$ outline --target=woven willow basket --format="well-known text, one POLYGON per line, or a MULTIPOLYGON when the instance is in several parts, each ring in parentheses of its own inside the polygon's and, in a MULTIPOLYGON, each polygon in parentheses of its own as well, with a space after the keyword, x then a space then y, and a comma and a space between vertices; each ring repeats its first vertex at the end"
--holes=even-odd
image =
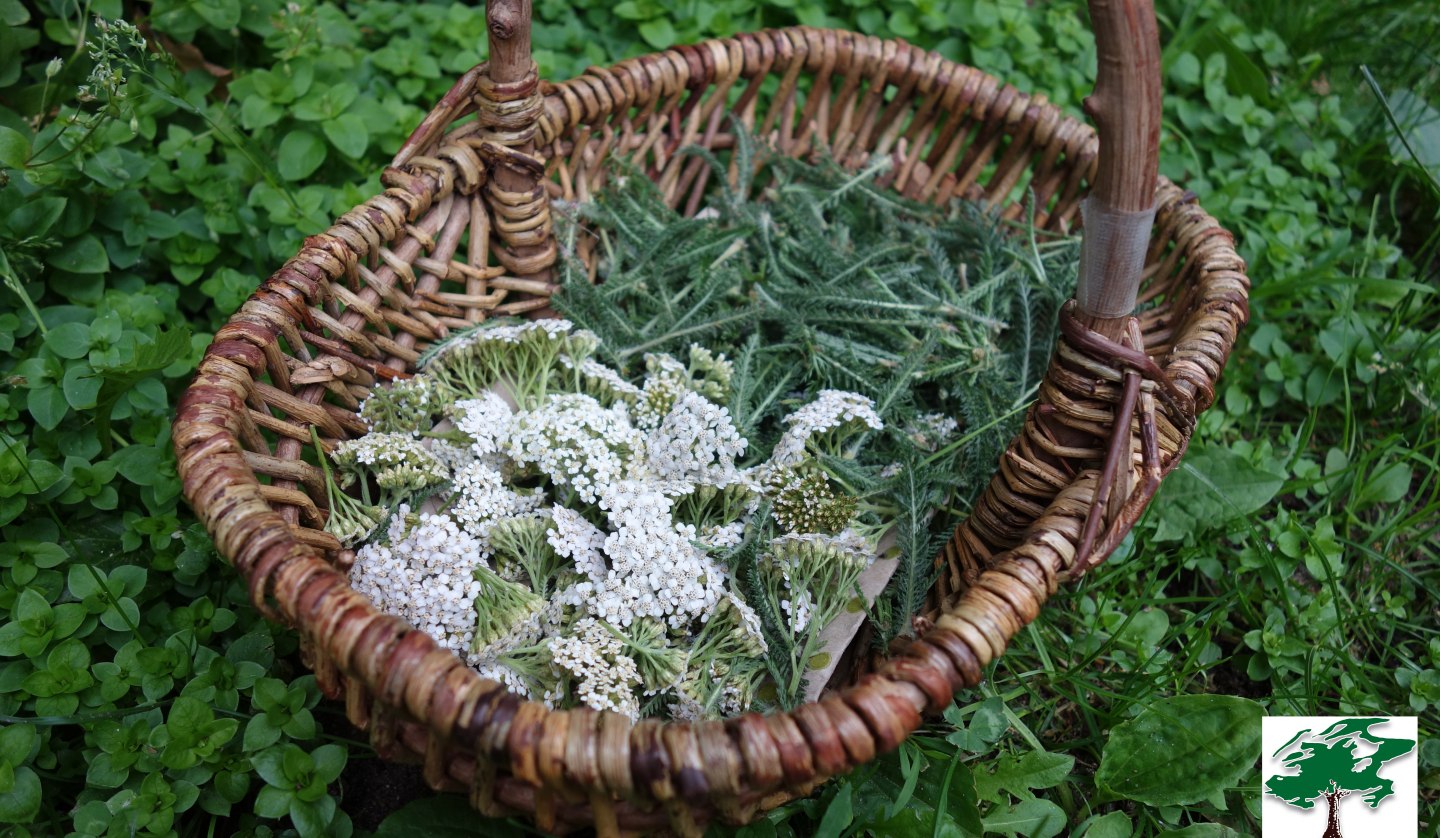
POLYGON ((1062 336, 1038 399, 984 494, 936 561, 939 579, 913 639, 854 683, 790 713, 698 723, 664 723, 581 709, 555 712, 511 694, 399 619, 379 612, 347 583, 352 554, 325 532, 326 498, 322 472, 301 458, 315 428, 326 447, 366 432, 355 411, 372 386, 407 375, 428 343, 490 316, 546 312, 555 253, 548 200, 584 200, 604 184, 610 158, 624 158, 652 176, 672 205, 694 213, 707 187, 705 167, 677 150, 695 143, 723 153, 731 144, 729 114, 791 156, 821 150, 857 166, 872 155, 894 155, 893 189, 922 201, 975 200, 1014 219, 1032 194, 1037 226, 1059 232, 1079 223, 1079 202, 1107 176, 1094 131, 1036 96, 898 41, 806 28, 763 31, 631 59, 558 85, 539 84, 529 56, 529 2, 495 0, 489 10, 491 60, 461 77, 382 174, 385 191, 348 212, 267 280, 217 334, 180 406, 173 434, 186 496, 265 614, 299 629, 305 661, 385 759, 420 761, 435 789, 465 790, 484 814, 526 813, 551 832, 593 824, 602 835, 666 829, 692 835, 711 819, 740 822, 890 749, 981 675, 1056 589, 1113 550, 1178 459, 1247 315, 1247 280, 1231 236, 1177 186, 1153 176, 1159 100, 1153 13, 1146 2, 1092 3, 1102 57, 1118 35, 1101 30, 1102 19, 1141 33, 1119 47, 1120 67, 1139 67, 1155 108, 1148 126, 1122 114, 1113 126, 1092 102, 1092 113, 1118 149, 1137 136, 1150 161, 1113 160, 1110 174, 1142 170, 1139 208, 1156 205, 1137 317, 1095 317, 1072 304, 1062 315, 1062 336))

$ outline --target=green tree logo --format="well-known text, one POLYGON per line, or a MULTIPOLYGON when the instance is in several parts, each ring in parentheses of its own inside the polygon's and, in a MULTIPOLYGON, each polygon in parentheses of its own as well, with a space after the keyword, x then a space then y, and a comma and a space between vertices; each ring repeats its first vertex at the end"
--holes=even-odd
POLYGON ((1275 774, 1265 781, 1266 792, 1290 805, 1303 809, 1313 809, 1317 798, 1324 796, 1329 808, 1327 826, 1321 838, 1342 838, 1338 816, 1338 803, 1351 794, 1364 794, 1364 801, 1373 809, 1393 793, 1393 783, 1378 774, 1384 764, 1414 750, 1416 740, 1384 737, 1372 733, 1369 728, 1387 722, 1386 718, 1357 718, 1338 721, 1318 735, 1305 728, 1274 753, 1273 757, 1281 760, 1288 773, 1275 774), (1357 754, 1360 741, 1376 747, 1373 753, 1357 754))

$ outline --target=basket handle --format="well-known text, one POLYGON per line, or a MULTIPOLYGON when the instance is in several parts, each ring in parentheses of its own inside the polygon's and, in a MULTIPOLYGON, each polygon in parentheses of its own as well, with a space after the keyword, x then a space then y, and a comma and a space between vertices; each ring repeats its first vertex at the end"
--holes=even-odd
POLYGON ((1082 206, 1084 221, 1081 265, 1076 299, 1087 326, 1113 339, 1120 337, 1126 319, 1134 310, 1155 212, 1154 195, 1158 178, 1158 149, 1161 120, 1161 82, 1158 31, 1152 0, 1088 0, 1097 49, 1097 81, 1093 93, 1085 99, 1084 109, 1096 124, 1099 140, 1098 164, 1090 195, 1082 206))
MULTIPOLYGON (((1113 340, 1123 337, 1125 320, 1134 310, 1155 210, 1154 195, 1158 177, 1158 148, 1161 118, 1160 50, 1153 0, 1088 0, 1097 48, 1097 81, 1093 92, 1084 102, 1085 111, 1095 122, 1099 137, 1098 165, 1090 196, 1081 204, 1084 221, 1081 267, 1075 296, 1085 325, 1113 340)), ((532 0, 488 0, 486 10, 489 57, 486 73, 492 86, 501 89, 522 84, 535 71, 531 51, 532 0)), ((509 175, 504 186, 517 190, 526 187, 521 176, 509 175)), ((519 149, 528 153, 534 145, 520 142, 519 149)))
POLYGON ((486 7, 487 32, 489 49, 488 56, 488 74, 492 81, 499 84, 509 84, 523 80, 531 68, 531 31, 532 5, 531 0, 488 0, 486 7))

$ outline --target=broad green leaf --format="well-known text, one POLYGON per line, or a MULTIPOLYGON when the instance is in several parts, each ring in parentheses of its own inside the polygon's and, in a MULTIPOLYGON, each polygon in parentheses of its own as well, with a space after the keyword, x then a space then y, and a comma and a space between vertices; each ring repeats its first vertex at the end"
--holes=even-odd
POLYGON ((508 820, 483 818, 476 813, 461 795, 441 795, 412 801, 389 815, 376 830, 374 838, 410 838, 423 835, 427 838, 470 838, 478 834, 507 838, 523 836, 529 833, 508 820))
POLYGON ((86 357, 91 347, 91 330, 88 324, 72 321, 53 328, 45 338, 45 346, 58 357, 70 360, 86 357))
POLYGON ((41 785, 39 779, 33 770, 25 766, 14 769, 14 776, 9 790, 0 794, 0 823, 15 824, 30 823, 39 811, 41 802, 41 785))
POLYGON ((999 760, 992 771, 978 773, 976 777, 977 790, 981 798, 998 803, 1008 803, 1007 793, 1016 796, 1028 796, 1031 790, 1049 788, 1061 783, 1073 768, 1074 758, 1067 755, 1032 751, 1018 757, 1007 754, 999 760))
POLYGON ((355 159, 361 158, 369 144, 369 131, 364 119, 354 113, 347 113, 325 121, 322 125, 322 129, 326 136, 337 149, 348 157, 355 159))
POLYGON ((92 567, 87 564, 71 564, 71 568, 65 576, 65 585, 69 587, 75 599, 87 599, 105 591, 105 572, 97 567, 92 567))
POLYGON ((1357 493, 1354 500, 1356 505, 1361 506, 1396 503, 1406 497, 1413 481, 1413 469, 1404 462, 1394 462, 1380 468, 1373 472, 1363 487, 1357 493))
POLYGON ((80 640, 72 638, 57 645, 47 657, 46 664, 51 671, 62 672, 68 674, 82 672, 88 668, 91 658, 90 651, 80 640))
POLYGON ((1397 160, 1411 162, 1426 172, 1433 181, 1440 183, 1440 110, 1409 89, 1401 89, 1387 95, 1387 101, 1399 131, 1392 126, 1387 138, 1391 154, 1397 160))
POLYGON ((1242 833, 1221 824, 1206 823, 1208 824, 1194 824, 1178 830, 1172 830, 1161 833, 1160 838, 1242 838, 1242 833))
POLYGON ((50 604, 42 594, 33 588, 27 588, 19 595, 12 612, 14 620, 21 621, 49 618, 52 610, 50 604))
POLYGON ((148 573, 144 568, 133 565, 122 565, 113 569, 109 575, 112 584, 117 584, 120 596, 135 597, 144 589, 148 573))
POLYGON ((68 405, 76 411, 87 410, 94 407, 103 379, 87 364, 80 361, 69 366, 62 381, 62 389, 68 405))
POLYGON ((189 734, 198 735, 201 728, 214 719, 213 710, 203 702, 188 696, 181 696, 174 700, 167 717, 167 723, 173 735, 189 734))
POLYGON ((103 835, 108 828, 112 819, 112 815, 104 800, 93 800, 81 806, 75 811, 74 818, 75 829, 83 835, 90 835, 94 836, 103 835))
POLYGON ((27 397, 27 408, 38 424, 47 430, 52 430, 58 426, 69 412, 69 407, 62 389, 56 386, 46 386, 31 389, 27 397))
POLYGON ((977 834, 984 829, 978 806, 979 802, 975 781, 972 769, 955 755, 953 764, 945 770, 952 777, 947 790, 942 795, 942 799, 937 799, 936 817, 942 819, 951 819, 968 833, 977 834))
POLYGON ((879 838, 910 838, 914 836, 957 838, 967 835, 979 835, 982 831, 975 777, 968 764, 954 761, 953 766, 930 762, 921 754, 917 781, 908 800, 897 811, 894 805, 901 797, 905 780, 894 756, 886 757, 879 769, 860 790, 857 810, 866 811, 866 797, 879 794, 883 802, 883 812, 894 812, 893 816, 882 823, 869 825, 868 831, 879 838), (947 777, 951 781, 947 790, 944 784, 947 777))
POLYGON ((299 709, 283 727, 285 734, 296 740, 307 740, 313 738, 316 733, 316 726, 313 715, 306 709, 299 709))
POLYGON ((130 775, 130 767, 117 764, 114 755, 104 753, 100 753, 89 762, 86 774, 86 781, 89 785, 100 788, 118 788, 124 784, 130 775))
POLYGON ((1127 799, 1158 806, 1188 804, 1206 799, 1214 793, 1233 786, 1255 763, 1259 755, 1261 706, 1250 699, 1217 695, 1175 696, 1154 702, 1135 718, 1114 728, 1105 746, 1096 779, 1097 785, 1127 799))
POLYGON ((314 803, 306 802, 296 798, 292 798, 289 813, 299 835, 303 838, 319 838, 325 834, 329 820, 325 817, 323 804, 318 802, 314 803))
POLYGON ((277 165, 282 176, 291 181, 298 181, 311 175, 326 159, 326 143, 313 133, 305 130, 295 130, 286 135, 279 145, 277 165))
POLYGON ((1004 714, 1004 700, 998 696, 992 696, 980 704, 971 715, 965 727, 949 735, 946 740, 961 749, 973 753, 982 753, 989 749, 990 745, 998 740, 1008 728, 1009 724, 1004 714))
POLYGON ((242 742, 243 749, 248 752, 262 750, 269 747, 278 741, 282 733, 281 729, 269 721, 269 714, 261 713, 250 719, 246 726, 242 742))
POLYGON ((55 268, 77 274, 103 274, 109 269, 110 262, 104 246, 97 237, 91 234, 86 234, 65 244, 50 253, 46 262, 55 268))
POLYGON ((32 560, 38 567, 47 568, 55 567, 64 562, 69 558, 63 547, 53 542, 27 541, 22 543, 24 552, 30 556, 32 560))
POLYGON ((245 98, 240 109, 240 122, 248 131, 256 131, 268 127, 281 119, 285 114, 284 108, 270 100, 257 95, 252 95, 245 98))
POLYGON ((29 10, 18 0, 0 0, 0 21, 12 27, 17 27, 31 20, 29 10))
POLYGON ((67 198, 56 196, 36 197, 16 209, 8 217, 8 224, 12 232, 22 236, 44 236, 61 216, 67 204, 67 198))
POLYGON ((1024 801, 983 818, 985 833, 999 833, 1007 835, 1022 835, 1031 838, 1051 838, 1064 830, 1067 822, 1064 812, 1060 807, 1050 801, 1036 798, 1024 801))
POLYGON ((272 818, 280 818, 289 813, 293 794, 285 790, 272 785, 261 788, 257 796, 254 806, 255 813, 263 817, 272 818))
POLYGON ((1179 468, 1167 478, 1152 505, 1158 513, 1159 524, 1155 538, 1159 540, 1175 540, 1259 510, 1271 501, 1284 484, 1284 478, 1256 467, 1239 454, 1223 447, 1211 446, 1189 451, 1179 468))
POLYGON ((11 724, 0 730, 0 763, 5 763, 15 767, 24 763, 38 740, 38 736, 33 726, 28 724, 11 724))
POLYGON ((140 622, 140 614, 137 604, 128 597, 120 597, 103 612, 100 616, 101 623, 113 631, 127 631, 133 626, 138 626, 140 622))
POLYGON ((281 748, 271 748, 251 756, 251 763, 258 775, 272 786, 285 787, 288 783, 283 765, 285 750, 281 748))
POLYGON ((314 762, 312 757, 296 745, 288 744, 282 747, 282 770, 287 780, 292 783, 298 782, 306 778, 314 769, 314 762))
POLYGON ((1269 99, 1268 92, 1269 86, 1264 72, 1227 36, 1217 28, 1212 28, 1201 41, 1200 51, 1225 55, 1226 85, 1237 95, 1250 96, 1255 102, 1265 102, 1269 99))
POLYGON ((1099 817, 1092 821, 1090 825, 1083 834, 1085 838, 1130 838, 1133 832, 1133 826, 1128 816, 1124 812, 1115 811, 1099 817))
MULTIPOLYGON (((0 623, 0 656, 18 656, 22 654, 22 648, 28 640, 29 635, 24 626, 14 621, 0 623)), ((14 668, 8 671, 23 674, 25 670, 18 668, 14 668)))
POLYGON ((325 784, 333 783, 343 770, 347 760, 346 751, 340 746, 333 743, 321 746, 313 751, 311 756, 315 764, 315 771, 318 779, 325 784))
POLYGON ((0 126, 0 167, 18 169, 23 168, 30 153, 30 142, 20 132, 8 127, 0 126))
POLYGON ((1199 59, 1192 52, 1184 52, 1174 57, 1172 61, 1167 62, 1166 72, 1172 78, 1185 85, 1196 85, 1200 82, 1201 67, 1199 59))
POLYGON ((64 638, 74 633, 84 621, 87 615, 85 607, 77 603, 66 603, 54 607, 53 612, 54 623, 53 628, 57 638, 64 638))
POLYGON ((1046 789, 1060 784, 1070 772, 1074 764, 1074 758, 1068 755, 1036 751, 1032 751, 1022 755, 1014 764, 1013 770, 1005 774, 1002 781, 1006 788, 1015 789, 1022 786, 1027 789, 1046 789))
POLYGON ((250 774, 238 771, 221 771, 215 775, 212 785, 221 796, 230 803, 237 803, 244 798, 250 788, 250 774))
POLYGON ((840 836, 853 820, 853 786, 847 782, 840 786, 827 806, 816 832, 817 836, 840 836))
POLYGON ((141 381, 153 373, 164 369, 181 357, 190 349, 190 331, 182 325, 155 332, 151 342, 138 344, 129 363, 119 367, 97 367, 105 378, 93 412, 98 437, 106 446, 110 441, 110 426, 112 414, 121 398, 136 388, 141 381))
POLYGON ((638 30, 646 42, 657 49, 665 49, 673 45, 676 41, 676 33, 668 18, 662 17, 647 21, 639 25, 638 30))
POLYGON ((206 0, 206 2, 196 4, 192 7, 207 23, 219 30, 228 30, 240 23, 241 11, 241 3, 236 0, 206 0))

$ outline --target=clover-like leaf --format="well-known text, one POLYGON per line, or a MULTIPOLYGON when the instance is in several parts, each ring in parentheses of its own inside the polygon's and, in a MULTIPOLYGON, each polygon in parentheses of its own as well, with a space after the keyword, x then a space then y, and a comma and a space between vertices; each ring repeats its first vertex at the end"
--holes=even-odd
POLYGON ((0 763, 4 763, 13 767, 21 765, 28 759, 39 738, 33 726, 28 724, 12 724, 0 729, 0 763))
POLYGON ((0 823, 23 824, 32 822, 40 810, 42 790, 39 778, 33 770, 25 765, 14 769, 13 778, 7 791, 0 792, 0 823))
POLYGON ((250 760, 257 774, 267 783, 272 786, 288 789, 293 788, 294 778, 290 777, 286 769, 286 757, 292 751, 300 751, 295 746, 272 747, 251 756, 250 760))
POLYGON ((263 817, 272 818, 280 818, 289 813, 293 796, 290 792, 272 785, 261 789, 256 798, 254 809, 255 813, 263 817))

